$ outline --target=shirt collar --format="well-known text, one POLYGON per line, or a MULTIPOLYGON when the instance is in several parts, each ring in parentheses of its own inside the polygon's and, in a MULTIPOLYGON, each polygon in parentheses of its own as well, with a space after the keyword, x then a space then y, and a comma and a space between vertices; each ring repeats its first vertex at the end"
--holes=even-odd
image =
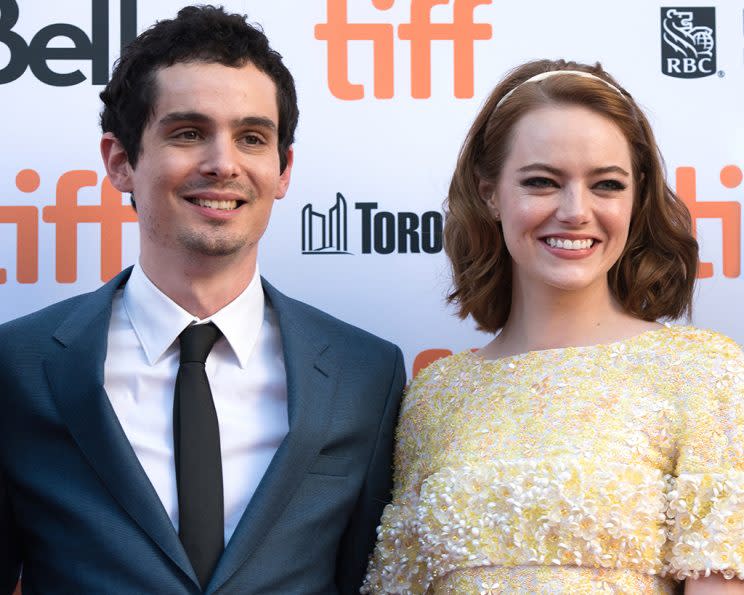
POLYGON ((124 306, 135 333, 143 349, 149 364, 154 365, 172 345, 184 328, 193 323, 213 322, 220 330, 229 344, 237 359, 241 368, 245 367, 257 340, 264 318, 265 300, 257 264, 253 279, 238 297, 208 318, 200 319, 187 312, 156 287, 137 263, 134 267, 130 277, 124 288, 123 299, 124 306))

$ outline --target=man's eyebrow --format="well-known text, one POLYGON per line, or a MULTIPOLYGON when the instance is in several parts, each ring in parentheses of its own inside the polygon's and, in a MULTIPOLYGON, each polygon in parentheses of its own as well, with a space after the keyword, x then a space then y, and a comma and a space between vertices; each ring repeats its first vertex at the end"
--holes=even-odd
POLYGON ((277 129, 276 123, 271 119, 267 117, 257 116, 249 116, 233 121, 232 123, 234 127, 262 127, 274 131, 277 129))
POLYGON ((185 121, 202 123, 209 122, 211 119, 203 113, 197 112, 171 112, 162 117, 159 121, 159 125, 161 126, 179 122, 185 122, 185 121))
MULTIPOLYGON (((533 163, 522 167, 517 170, 519 172, 546 171, 554 175, 558 176, 564 173, 559 169, 544 163, 533 163)), ((610 165, 612 166, 601 167, 591 170, 590 175, 598 175, 610 173, 616 173, 627 177, 631 176, 628 172, 622 168, 616 165, 610 165)))
MULTIPOLYGON (((190 122, 204 124, 212 122, 212 118, 203 113, 191 111, 183 112, 171 112, 162 117, 159 121, 159 126, 166 126, 177 123, 190 122)), ((258 127, 273 131, 277 131, 277 125, 272 119, 262 116, 247 116, 243 118, 232 120, 231 124, 234 128, 245 127, 258 127)))

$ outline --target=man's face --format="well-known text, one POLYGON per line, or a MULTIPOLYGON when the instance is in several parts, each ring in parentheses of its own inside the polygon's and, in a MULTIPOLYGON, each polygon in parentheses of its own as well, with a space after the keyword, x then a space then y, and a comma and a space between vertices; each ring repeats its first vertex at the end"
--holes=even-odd
POLYGON ((150 270, 158 266, 173 266, 174 262, 196 262, 223 257, 233 257, 255 264, 257 245, 267 226, 274 200, 284 197, 288 187, 292 162, 291 149, 285 170, 280 172, 278 148, 278 112, 275 83, 250 63, 240 67, 230 67, 215 63, 194 62, 176 64, 157 71, 154 112, 143 131, 140 154, 134 169, 127 162, 122 168, 124 174, 113 181, 119 190, 133 192, 136 199, 140 230, 141 258, 150 270))

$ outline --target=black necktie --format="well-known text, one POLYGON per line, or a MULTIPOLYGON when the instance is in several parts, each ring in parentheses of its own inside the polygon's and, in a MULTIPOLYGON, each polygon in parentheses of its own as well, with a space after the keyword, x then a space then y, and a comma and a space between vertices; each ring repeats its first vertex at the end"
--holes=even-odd
POLYGON ((174 444, 179 515, 179 536, 203 589, 205 588, 224 549, 224 524, 222 470, 218 421, 205 369, 205 361, 215 342, 222 333, 213 323, 189 326, 180 334, 180 364, 176 380, 173 417, 174 427, 174 444))

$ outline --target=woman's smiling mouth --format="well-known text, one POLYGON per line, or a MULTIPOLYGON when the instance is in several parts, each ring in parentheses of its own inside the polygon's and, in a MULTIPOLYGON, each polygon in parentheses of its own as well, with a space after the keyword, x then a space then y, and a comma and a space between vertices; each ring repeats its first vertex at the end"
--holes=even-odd
POLYGON ((568 250, 583 250, 591 248, 594 244, 595 240, 591 238, 583 239, 577 239, 573 240, 565 238, 555 237, 550 236, 542 240, 552 248, 558 248, 568 250))

